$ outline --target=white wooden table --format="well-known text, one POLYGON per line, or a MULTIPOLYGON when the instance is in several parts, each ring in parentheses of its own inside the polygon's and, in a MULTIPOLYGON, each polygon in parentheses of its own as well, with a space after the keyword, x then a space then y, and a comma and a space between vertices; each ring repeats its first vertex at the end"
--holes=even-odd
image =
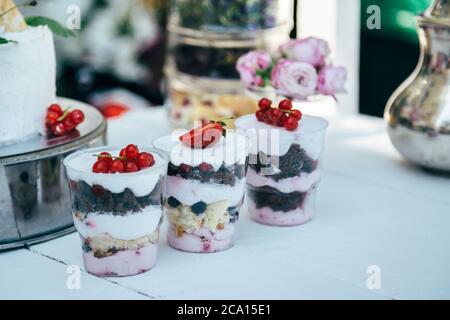
MULTIPOLYGON (((68 278, 67 267, 71 265, 83 266, 78 236, 73 234, 25 249, 0 253, 0 299, 30 298, 35 299, 200 299, 266 299, 381 299, 450 298, 450 179, 429 175, 402 160, 390 144, 383 120, 369 117, 354 116, 332 119, 328 135, 324 174, 317 201, 317 214, 314 220, 306 225, 292 228, 278 228, 259 225, 249 220, 244 209, 241 215, 235 247, 226 252, 211 254, 189 254, 170 249, 162 233, 158 264, 153 270, 138 276, 122 278, 99 278, 82 271, 80 289, 70 290, 66 284, 68 278), (367 284, 369 266, 376 266, 380 272, 380 288, 375 290, 367 284)), ((167 133, 169 129, 164 126, 164 110, 129 113, 125 118, 110 122, 109 130, 110 144, 121 145, 129 143, 148 144, 157 136, 167 133)))

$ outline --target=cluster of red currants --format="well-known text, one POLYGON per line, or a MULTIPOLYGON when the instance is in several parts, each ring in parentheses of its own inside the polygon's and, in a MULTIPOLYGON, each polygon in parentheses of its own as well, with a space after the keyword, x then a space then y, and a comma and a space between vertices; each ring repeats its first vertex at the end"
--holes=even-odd
POLYGON ((60 105, 56 104, 51 104, 47 110, 46 119, 46 126, 49 131, 55 136, 62 136, 75 130, 77 126, 83 122, 85 117, 83 112, 81 110, 77 109, 71 111, 67 109, 63 111, 60 105))
POLYGON ((279 103, 278 108, 272 108, 272 101, 266 98, 262 98, 258 103, 259 109, 256 113, 257 120, 268 124, 284 128, 290 131, 294 131, 298 128, 299 122, 302 117, 302 113, 298 110, 292 110, 292 101, 288 99, 284 99, 279 103))
POLYGON ((136 172, 149 167, 153 166, 155 162, 154 158, 152 154, 147 152, 140 152, 138 146, 131 144, 120 150, 119 156, 113 156, 107 152, 103 152, 96 156, 98 160, 93 164, 92 171, 95 173, 127 173, 136 172))

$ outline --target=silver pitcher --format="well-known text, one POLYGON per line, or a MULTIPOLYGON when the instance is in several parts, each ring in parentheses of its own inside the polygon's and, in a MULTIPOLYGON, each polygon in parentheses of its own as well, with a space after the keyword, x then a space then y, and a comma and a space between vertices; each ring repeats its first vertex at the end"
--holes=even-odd
POLYGON ((416 18, 421 50, 419 62, 413 74, 396 90, 387 103, 385 117, 388 123, 388 130, 391 141, 397 150, 407 159, 425 168, 443 171, 450 171, 450 0, 434 0, 430 7, 421 15, 416 18))

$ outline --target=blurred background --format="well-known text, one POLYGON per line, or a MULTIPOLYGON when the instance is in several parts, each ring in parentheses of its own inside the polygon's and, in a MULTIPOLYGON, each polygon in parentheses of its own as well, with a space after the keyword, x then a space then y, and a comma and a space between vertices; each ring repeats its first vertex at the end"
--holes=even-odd
POLYGON ((234 64, 238 57, 251 49, 262 48, 273 50, 289 37, 320 36, 329 41, 337 64, 345 65, 349 73, 347 88, 348 93, 339 98, 338 111, 344 113, 359 113, 381 116, 388 98, 396 88, 414 69, 418 61, 419 49, 414 17, 426 9, 432 0, 210 0, 41 0, 36 8, 24 10, 25 14, 46 15, 64 24, 71 19, 81 18, 79 36, 68 39, 57 39, 58 73, 58 94, 88 102, 102 109, 106 116, 114 117, 129 109, 150 107, 168 104, 172 121, 182 123, 208 116, 248 113, 254 109, 254 103, 241 90, 234 64), (367 8, 377 4, 381 13, 381 30, 371 30, 366 27, 368 16, 367 8))

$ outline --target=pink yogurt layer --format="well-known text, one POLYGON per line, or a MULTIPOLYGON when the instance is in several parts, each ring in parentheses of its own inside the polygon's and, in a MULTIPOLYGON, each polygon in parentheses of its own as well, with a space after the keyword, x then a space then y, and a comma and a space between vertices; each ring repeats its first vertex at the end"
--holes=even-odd
POLYGON ((150 244, 137 250, 130 250, 120 251, 115 254, 114 255, 102 258, 98 258, 94 257, 93 252, 83 253, 83 256, 86 269, 89 273, 101 276, 127 276, 139 274, 147 271, 153 268, 156 264, 157 252, 157 244, 150 244))
POLYGON ((288 212, 274 211, 270 207, 257 208, 253 200, 249 197, 247 197, 247 201, 248 209, 250 216, 253 220, 259 223, 272 226, 293 226, 300 225, 306 223, 312 219, 314 214, 314 205, 315 191, 311 192, 313 193, 308 193, 305 198, 303 206, 294 210, 288 212))
POLYGON ((180 237, 177 236, 175 228, 170 225, 167 236, 168 242, 173 248, 183 251, 198 253, 210 253, 223 251, 231 248, 234 244, 234 235, 235 227, 231 224, 227 224, 223 230, 219 230, 214 233, 205 228, 198 230, 193 234, 185 233, 180 237))
POLYGON ((258 187, 269 186, 278 190, 284 193, 289 193, 297 191, 300 192, 305 192, 309 190, 312 186, 317 184, 320 180, 321 174, 321 170, 319 169, 314 171, 310 173, 306 173, 302 172, 300 176, 282 179, 278 181, 271 179, 270 176, 259 175, 256 171, 249 167, 247 172, 246 179, 248 184, 254 187, 258 187))

